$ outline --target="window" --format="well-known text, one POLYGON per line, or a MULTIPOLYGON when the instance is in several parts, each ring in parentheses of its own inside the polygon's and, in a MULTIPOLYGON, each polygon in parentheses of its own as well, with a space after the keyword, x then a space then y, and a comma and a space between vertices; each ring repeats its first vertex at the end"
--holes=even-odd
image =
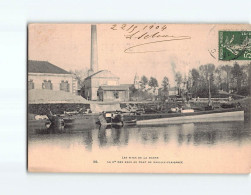
POLYGON ((28 81, 28 90, 33 89, 34 89, 34 83, 32 79, 28 81))
POLYGON ((62 80, 60 84, 60 90, 64 91, 69 92, 69 85, 68 81, 64 81, 62 80))
POLYGON ((114 93, 113 91, 115 99, 118 99, 119 98, 119 94, 118 91, 114 91, 114 93))
POLYGON ((42 84, 42 89, 47 89, 52 90, 52 85, 51 80, 46 81, 48 80, 44 80, 44 82, 42 84))

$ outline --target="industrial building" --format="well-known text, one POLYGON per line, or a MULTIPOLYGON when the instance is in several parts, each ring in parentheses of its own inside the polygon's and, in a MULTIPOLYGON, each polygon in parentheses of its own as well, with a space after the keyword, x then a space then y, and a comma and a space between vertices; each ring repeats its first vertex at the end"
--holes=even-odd
POLYGON ((81 90, 81 95, 88 100, 99 101, 111 101, 115 100, 122 101, 128 101, 129 99, 129 87, 120 85, 119 80, 120 78, 112 73, 111 71, 107 70, 99 70, 98 66, 97 39, 97 34, 96 25, 92 25, 91 28, 91 52, 90 69, 88 72, 88 77, 84 80, 84 84, 81 90))
POLYGON ((28 89, 44 90, 63 91, 71 93, 77 95, 78 87, 78 83, 75 77, 75 75, 46 61, 41 61, 29 60, 28 63, 28 89))

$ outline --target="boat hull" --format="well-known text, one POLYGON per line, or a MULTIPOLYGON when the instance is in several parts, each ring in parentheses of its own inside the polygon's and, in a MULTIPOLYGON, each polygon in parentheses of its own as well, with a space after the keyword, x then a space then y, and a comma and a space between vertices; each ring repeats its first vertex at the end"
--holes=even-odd
POLYGON ((65 116, 61 118, 64 120, 64 125, 66 128, 69 127, 81 128, 81 129, 85 128, 86 129, 95 128, 96 126, 97 121, 98 123, 98 118, 99 114, 80 114, 76 115, 70 116, 65 116))
POLYGON ((159 118, 143 120, 139 120, 135 123, 138 125, 148 125, 167 124, 177 124, 192 123, 211 122, 218 122, 237 121, 244 121, 244 111, 242 110, 238 110, 234 111, 229 111, 214 113, 209 113, 211 112, 206 113, 206 112, 198 114, 186 115, 174 116, 171 117, 167 115, 165 116, 167 117, 159 118))

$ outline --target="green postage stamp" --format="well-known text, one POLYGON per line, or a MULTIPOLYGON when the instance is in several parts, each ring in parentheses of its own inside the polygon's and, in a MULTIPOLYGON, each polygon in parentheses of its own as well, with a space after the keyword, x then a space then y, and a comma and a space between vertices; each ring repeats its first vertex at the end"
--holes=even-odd
POLYGON ((251 60, 251 31, 219 31, 219 60, 226 60, 224 61, 233 60, 251 60))

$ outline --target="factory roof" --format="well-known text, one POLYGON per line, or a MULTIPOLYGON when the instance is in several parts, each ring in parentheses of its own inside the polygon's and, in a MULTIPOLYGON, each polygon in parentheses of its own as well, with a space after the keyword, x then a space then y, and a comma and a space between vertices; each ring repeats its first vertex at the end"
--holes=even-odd
POLYGON ((111 90, 114 91, 118 90, 119 91, 129 90, 129 87, 128 86, 120 85, 116 85, 114 86, 100 86, 99 89, 106 90, 107 91, 111 90))
POLYGON ((61 68, 46 61, 41 61, 29 60, 28 63, 28 72, 31 73, 44 73, 61 74, 71 74, 71 73, 61 68))
POLYGON ((86 79, 89 79, 94 77, 97 78, 114 78, 119 79, 119 77, 111 73, 110 71, 106 70, 101 70, 87 77, 86 79))

